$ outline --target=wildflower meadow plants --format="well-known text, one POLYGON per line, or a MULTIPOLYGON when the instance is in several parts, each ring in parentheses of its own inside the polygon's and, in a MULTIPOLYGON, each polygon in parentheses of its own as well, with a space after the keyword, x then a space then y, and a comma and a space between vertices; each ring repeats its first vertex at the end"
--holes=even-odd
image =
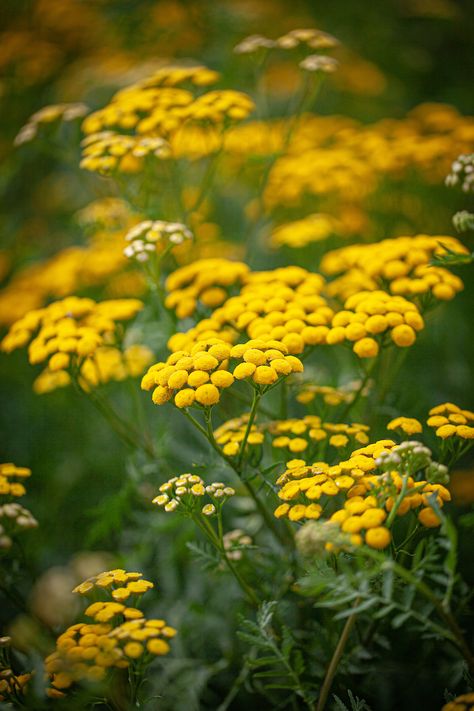
POLYGON ((32 417, 44 417, 42 437, 50 438, 49 411, 63 407, 54 434, 75 410, 92 423, 68 462, 42 484, 42 470, 33 469, 34 495, 27 496, 24 482, 32 472, 19 461, 0 464, 0 588, 6 611, 0 644, 0 707, 40 709, 244 709, 462 709, 473 703, 472 548, 473 517, 456 493, 457 469, 473 467, 474 415, 467 385, 457 390, 456 403, 443 402, 452 373, 443 361, 451 320, 470 274, 469 218, 454 218, 467 235, 425 234, 421 224, 408 235, 390 226, 395 208, 388 198, 406 185, 461 187, 466 203, 472 190, 474 120, 445 105, 421 104, 404 117, 363 124, 348 117, 317 115, 317 99, 345 67, 338 38, 313 27, 240 37, 232 57, 243 85, 201 62, 173 61, 136 67, 113 93, 96 89, 93 109, 80 100, 40 108, 16 131, 17 152, 58 151, 89 195, 73 218, 85 238, 14 269, 0 291, 3 359, 17 359, 16 374, 48 408, 34 407, 32 417), (284 102, 272 93, 271 77, 284 65, 291 69, 292 87, 284 102), (434 386, 422 392, 416 380, 419 347, 434 386), (101 457, 114 455, 115 474, 93 474, 101 457), (49 570, 45 540, 67 550, 49 570))

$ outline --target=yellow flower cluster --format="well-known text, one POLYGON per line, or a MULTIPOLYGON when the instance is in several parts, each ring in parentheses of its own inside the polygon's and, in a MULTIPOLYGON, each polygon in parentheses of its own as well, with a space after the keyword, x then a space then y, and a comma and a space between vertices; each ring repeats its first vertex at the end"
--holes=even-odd
POLYGON ((133 591, 140 594, 153 587, 153 584, 148 581, 142 580, 143 574, 136 572, 128 572, 123 569, 116 569, 105 571, 88 579, 77 586, 73 589, 73 593, 77 593, 82 595, 86 595, 91 592, 99 590, 111 590, 115 600, 114 591, 117 589, 121 589, 124 585, 128 586, 134 584, 137 589, 133 591))
POLYGON ((298 390, 295 400, 304 405, 308 405, 313 402, 316 398, 321 398, 325 405, 332 407, 336 407, 343 403, 347 404, 353 401, 355 395, 347 388, 337 388, 330 386, 324 386, 307 383, 303 383, 298 390))
POLYGON ((123 253, 122 235, 125 236, 127 229, 137 221, 137 217, 132 215, 121 201, 100 200, 93 203, 78 213, 78 220, 91 234, 85 246, 71 246, 61 250, 48 259, 20 268, 0 292, 0 325, 10 325, 31 310, 40 308, 52 298, 62 298, 91 287, 106 286, 106 293, 112 296, 137 296, 145 290, 145 280, 138 270, 130 269, 130 265, 123 253), (128 272, 122 273, 126 267, 128 272))
POLYGON ((423 431, 422 424, 418 420, 414 418, 410 418, 401 416, 394 419, 390 421, 387 425, 387 430, 392 431, 399 431, 406 435, 411 436, 415 434, 421 433, 423 431))
MULTIPOLYGON (((101 172, 108 172, 115 169, 136 173, 141 167, 140 158, 150 153, 166 158, 174 155, 173 146, 168 143, 183 129, 196 125, 226 128, 234 122, 245 119, 254 108, 253 101, 244 93, 232 90, 214 90, 195 96, 192 91, 176 87, 188 81, 195 88, 215 82, 219 74, 204 67, 164 67, 149 77, 117 92, 107 106, 89 115, 83 122, 83 130, 88 136, 83 144, 85 148, 82 167, 101 172)), ((207 145, 210 150, 217 150, 218 144, 212 142, 207 145)))
MULTIPOLYGON (((471 152, 474 133, 474 119, 460 115, 450 106, 422 103, 405 118, 398 120, 382 120, 374 124, 365 126, 346 118, 303 116, 293 134, 290 146, 272 168, 264 196, 266 206, 270 210, 283 205, 293 207, 300 204, 305 195, 334 195, 348 203, 360 203, 376 190, 383 178, 390 177, 399 178, 406 171, 418 170, 429 183, 442 181, 449 170, 453 155, 471 152)), ((260 153, 271 153, 276 141, 283 141, 285 126, 276 124, 276 132, 282 131, 279 137, 262 135, 270 132, 266 123, 245 126, 247 136, 252 131, 255 135, 251 142, 238 145, 238 127, 232 137, 232 145, 237 154, 245 155, 257 141, 260 146, 260 153)))
POLYGON ((441 711, 474 711, 474 693, 468 693, 457 696, 454 700, 447 703, 442 707, 441 711))
POLYGON ((206 86, 216 83, 220 77, 219 73, 202 65, 190 66, 170 66, 161 67, 144 79, 137 82, 134 86, 146 88, 161 86, 174 86, 189 83, 197 87, 206 86))
MULTIPOLYGON (((229 420, 224 423, 214 431, 214 437, 218 445, 220 445, 224 454, 231 457, 235 456, 239 453, 242 441, 244 440, 247 429, 249 414, 229 420)), ((263 444, 264 440, 264 434, 256 424, 252 424, 247 439, 247 445, 252 446, 263 444)))
POLYGON ((443 440, 447 439, 449 440, 457 438, 461 440, 474 440, 474 412, 462 408, 452 403, 445 403, 432 408, 429 412, 429 417, 427 421, 428 426, 434 428, 437 436, 443 440))
POLYGON ((159 137, 146 137, 124 135, 110 131, 102 131, 88 136, 80 143, 83 149, 80 167, 90 171, 107 175, 116 170, 124 172, 134 172, 141 167, 141 160, 150 155, 163 159, 169 158, 171 154, 170 146, 165 140, 159 137))
POLYGON ((167 308, 175 310, 176 314, 180 319, 192 316, 199 305, 213 309, 222 304, 229 297, 229 290, 233 287, 240 287, 250 268, 246 264, 225 259, 214 258, 195 261, 174 271, 166 280, 165 287, 168 293, 165 303, 167 308))
POLYGON ((152 583, 141 578, 143 574, 117 569, 104 572, 85 581, 72 591, 85 595, 101 591, 114 599, 110 601, 98 601, 89 605, 84 614, 93 619, 94 623, 78 623, 71 626, 57 638, 55 651, 45 659, 45 668, 51 682, 48 695, 58 699, 76 682, 98 682, 104 680, 108 671, 117 668, 127 668, 138 658, 143 666, 152 661, 154 656, 161 656, 171 651, 167 642, 177 631, 159 619, 145 619, 141 610, 126 606, 117 600, 128 599, 131 595, 139 596, 153 587, 152 583))
MULTIPOLYGON (((66 376, 62 375, 48 380, 48 374, 63 373, 71 366, 76 365, 84 370, 84 378, 89 384, 101 381, 100 371, 93 372, 100 366, 100 360, 94 360, 99 348, 103 354, 108 347, 119 345, 120 341, 119 323, 133 318, 143 307, 142 302, 136 299, 121 299, 96 302, 91 299, 71 296, 51 304, 45 308, 29 312, 21 319, 14 323, 0 345, 2 351, 9 352, 22 347, 29 343, 28 354, 31 365, 47 361, 47 374, 36 388, 43 393, 56 384, 66 384, 66 376)), ((129 358, 122 365, 132 367, 137 360, 140 368, 149 357, 149 351, 145 355, 140 349, 138 358, 136 352, 129 353, 129 358)), ((108 354, 102 357, 102 365, 108 364, 108 375, 117 368, 117 353, 112 357, 112 369, 108 354)))
POLYGON ((330 345, 347 342, 353 343, 353 350, 359 358, 376 357, 381 346, 393 343, 399 347, 409 347, 416 341, 416 332, 424 328, 424 322, 416 305, 400 296, 394 296, 382 291, 375 291, 361 291, 349 297, 344 304, 344 309, 335 314, 332 320, 330 329, 326 329, 326 343, 330 345))
POLYGON ((216 482, 206 485, 203 479, 197 475, 186 473, 170 479, 159 487, 160 494, 153 499, 153 503, 163 508, 168 513, 173 512, 179 507, 184 512, 194 514, 199 507, 202 515, 210 516, 216 513, 218 507, 222 506, 228 498, 235 495, 235 490, 221 482, 216 482), (212 501, 203 505, 199 498, 207 495, 212 501))
POLYGON ((18 467, 12 463, 2 463, 0 466, 0 495, 3 496, 20 497, 25 495, 26 491, 25 487, 21 481, 22 480, 31 476, 31 469, 24 467, 18 467), (15 479, 21 479, 18 481, 15 479))
POLYGON ((186 333, 173 335, 168 344, 171 350, 189 348, 197 339, 212 335, 234 342, 244 333, 251 339, 281 341, 291 355, 301 354, 306 346, 325 342, 325 336, 334 313, 320 293, 324 285, 324 279, 319 275, 295 266, 290 266, 269 271, 248 273, 240 293, 227 299, 223 305, 215 310, 209 318, 198 323, 186 333))
POLYGON ((288 449, 291 453, 300 453, 323 441, 338 450, 356 442, 360 444, 367 444, 369 440, 367 433, 370 427, 362 424, 327 423, 322 421, 320 417, 312 415, 308 415, 300 419, 275 420, 267 424, 262 425, 261 428, 268 431, 274 448, 288 449))
POLYGON ((287 517, 293 521, 316 519, 323 515, 331 523, 338 526, 343 533, 348 534, 351 545, 359 545, 364 542, 372 548, 382 549, 388 546, 391 540, 390 528, 383 525, 392 510, 396 505, 396 516, 402 516, 416 509, 418 521, 427 528, 439 526, 441 522, 431 504, 431 497, 435 497, 439 507, 451 498, 449 491, 440 484, 414 480, 411 476, 403 477, 397 471, 377 472, 380 456, 389 452, 396 444, 390 440, 381 440, 354 451, 348 459, 330 467, 324 461, 308 465, 302 460, 293 460, 287 463, 287 470, 277 479, 277 485, 282 486, 277 496, 284 501, 275 511, 275 517, 287 517), (401 500, 397 498, 403 490, 404 494, 401 500), (332 497, 335 505, 328 504, 332 497), (323 505, 313 503, 320 500, 323 505))
POLYGON ((160 362, 151 366, 142 380, 142 389, 147 390, 154 388, 152 399, 155 404, 163 405, 173 397, 175 405, 180 408, 185 408, 195 405, 210 407, 219 402, 221 390, 231 386, 235 380, 251 379, 252 384, 265 388, 293 372, 301 372, 304 367, 298 358, 287 354, 287 348, 278 341, 270 341, 253 340, 232 347, 220 339, 214 338, 207 341, 198 341, 190 351, 176 351, 169 356, 166 362, 160 362), (230 373, 229 364, 230 358, 242 361, 230 373))
MULTIPOLYGON (((81 365, 78 377, 81 387, 86 391, 112 381, 120 381, 141 376, 146 368, 153 360, 153 352, 147 347, 135 343, 122 351, 117 348, 107 346, 98 348, 92 358, 87 358, 81 365)), ((38 394, 44 394, 59 388, 68 386, 71 381, 69 373, 65 370, 52 371, 48 367, 34 380, 33 389, 38 394)))
POLYGON ((322 213, 310 214, 305 218, 284 224, 277 227, 273 230, 270 236, 270 245, 276 248, 284 246, 295 248, 303 248, 310 244, 322 241, 326 239, 330 236, 341 231, 342 227, 338 220, 330 215, 322 213))
POLYGON ((68 122, 78 118, 82 118, 88 111, 88 107, 82 103, 71 103, 67 104, 48 105, 36 112, 29 118, 27 123, 21 128, 14 141, 17 146, 30 141, 36 137, 41 126, 53 123, 60 120, 68 122))
POLYGON ((26 686, 32 677, 29 673, 17 675, 10 669, 2 669, 0 672, 0 702, 7 702, 9 707, 11 703, 15 703, 18 701, 18 697, 24 695, 26 691, 26 686))
POLYGON ((437 266, 430 266, 430 259, 447 253, 447 249, 460 254, 467 254, 468 250, 458 239, 446 236, 419 235, 412 237, 400 237, 369 244, 355 244, 328 252, 324 256, 321 262, 321 271, 330 276, 341 275, 328 285, 328 295, 344 299, 358 291, 365 279, 370 289, 387 288, 393 294, 405 295, 411 298, 429 293, 439 300, 450 300, 463 288, 462 280, 448 270, 437 266))

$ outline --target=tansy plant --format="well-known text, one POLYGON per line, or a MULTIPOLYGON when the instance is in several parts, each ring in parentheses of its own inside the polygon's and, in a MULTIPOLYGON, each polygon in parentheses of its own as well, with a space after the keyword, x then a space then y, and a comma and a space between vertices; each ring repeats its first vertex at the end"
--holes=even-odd
MULTIPOLYGON (((101 197, 78 212, 77 222, 89 235, 85 245, 62 250, 33 269, 24 265, 0 293, 6 312, 1 350, 8 354, 26 347, 37 395, 70 398, 76 394, 94 404, 129 450, 120 488, 91 511, 83 512, 83 490, 76 494, 76 465, 62 467, 57 483, 59 502, 65 476, 81 507, 84 546, 107 545, 120 565, 143 568, 152 579, 163 574, 163 594, 180 634, 159 615, 162 604, 142 574, 117 567, 98 574, 97 567, 72 591, 85 605, 54 625, 39 620, 43 642, 30 652, 10 638, 0 638, 0 700, 28 708, 176 709, 181 708, 348 709, 336 692, 358 709, 369 709, 368 702, 353 695, 354 688, 382 710, 373 682, 390 668, 392 649, 416 649, 430 669, 441 658, 444 678, 453 692, 470 691, 474 662, 467 627, 464 548, 455 505, 454 464, 468 465, 474 434, 474 412, 451 402, 433 406, 425 420, 415 402, 408 362, 446 327, 437 310, 443 303, 448 314, 464 282, 449 266, 469 263, 469 249, 456 237, 372 230, 367 206, 383 183, 408 174, 428 177, 474 134, 466 116, 419 106, 408 118, 362 126, 352 119, 313 115, 314 102, 324 78, 339 71, 340 42, 328 33, 311 28, 243 38, 235 48, 236 75, 256 75, 255 88, 243 92, 212 68, 188 62, 140 68, 103 105, 59 104, 34 113, 15 139, 23 150, 64 122, 82 120, 80 168, 101 186, 101 197), (272 70, 290 66, 294 92, 278 103, 271 91, 272 70), (144 593, 150 601, 149 616, 141 608, 144 593), (269 244, 273 252, 257 256, 269 244)), ((38 523, 17 500, 30 470, 3 463, 0 467, 0 557, 11 565, 2 583, 12 605, 25 609, 15 587, 22 584, 20 533, 38 523)), ((448 181, 472 190, 472 155, 459 158, 448 181)), ((473 699, 466 693, 443 709, 464 708, 473 699)), ((459 520, 472 526, 469 513, 459 520)))

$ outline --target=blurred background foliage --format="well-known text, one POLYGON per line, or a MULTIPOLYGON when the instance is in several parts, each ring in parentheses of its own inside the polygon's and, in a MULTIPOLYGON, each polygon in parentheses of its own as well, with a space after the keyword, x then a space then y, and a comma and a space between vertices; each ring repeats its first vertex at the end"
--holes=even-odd
MULTIPOLYGON (((253 93, 253 79, 247 65, 231 51, 237 42, 254 32, 276 36, 297 27, 318 27, 341 39, 340 71, 324 85, 316 110, 321 116, 346 116, 367 125, 385 118, 400 119, 421 103, 450 104, 462 115, 474 111, 472 89, 474 14, 471 0, 373 0, 319 2, 300 0, 44 0, 21 0, 0 3, 0 158, 1 232, 0 276, 3 289, 18 271, 67 247, 85 243, 86 233, 74 215, 94 198, 115 193, 111 182, 78 169, 80 132, 77 124, 62 126, 63 140, 13 147, 14 138, 33 112, 48 104, 82 101, 93 109, 103 106, 113 93, 163 62, 194 59, 223 73, 223 85, 253 93)), ((159 462, 146 465, 131 454, 89 404, 63 388, 39 397, 32 392, 34 374, 22 352, 0 356, 3 406, 0 414, 2 459, 33 468, 27 502, 41 526, 24 541, 26 566, 21 571, 20 595, 29 599, 36 616, 55 627, 62 614, 69 620, 71 610, 46 610, 48 597, 62 579, 66 587, 96 565, 96 559, 137 568, 159 584, 160 603, 189 645, 180 661, 167 661, 166 672, 172 678, 179 672, 182 684, 168 692, 165 708, 216 708, 216 700, 229 681, 223 661, 232 653, 232 644, 220 622, 227 613, 234 591, 226 590, 208 607, 210 582, 192 565, 185 543, 190 534, 180 520, 160 516, 148 503, 158 484, 176 471, 188 470, 190 460, 207 467, 210 457, 197 446, 194 434, 172 413, 164 420, 144 395, 148 415, 159 442, 159 462), (30 597, 30 579, 40 580, 30 597), (186 660, 202 659, 200 668, 186 660)), ((400 410, 418 417, 439 401, 449 400, 472 407, 474 390, 472 379, 474 288, 467 269, 455 268, 467 284, 454 303, 443 306, 410 353, 397 383, 400 410)), ((469 196, 445 187, 442 176, 407 172, 397 184, 382 182, 363 207, 371 240, 407 234, 455 234, 451 219, 456 210, 469 208, 469 196)), ((429 694, 435 699, 449 679, 414 665, 410 679, 400 673, 407 650, 401 645, 384 674, 381 708, 431 708, 429 694), (430 674, 423 683, 419 674, 430 674)), ((270 114, 280 116, 295 84, 293 65, 282 58, 265 76, 272 95, 270 114)), ((298 250, 270 251, 258 243, 251 255, 251 266, 269 268, 303 260, 298 250)), ((238 244, 244 239, 235 225, 243 224, 232 201, 219 207, 217 218, 223 238, 238 244)), ((32 635, 32 620, 19 615, 15 621, 18 637, 32 635)), ((14 600, 1 607, 0 620, 4 625, 17 615, 14 600)), ((118 383, 109 386, 117 405, 127 406, 118 383)), ((157 336, 157 355, 161 356, 165 339, 157 336)), ((251 512, 242 511, 242 518, 252 526, 251 512)), ((463 493, 466 501, 473 498, 472 487, 463 493)), ((472 237, 462 239, 473 249, 472 237)))

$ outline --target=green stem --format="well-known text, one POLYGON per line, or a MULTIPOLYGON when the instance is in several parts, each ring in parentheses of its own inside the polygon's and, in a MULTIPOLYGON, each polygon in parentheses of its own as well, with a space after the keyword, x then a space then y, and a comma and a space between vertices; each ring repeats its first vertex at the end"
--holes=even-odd
POLYGON ((327 670, 316 706, 314 711, 323 711, 340 661, 345 649, 348 640, 355 623, 357 615, 353 613, 347 619, 342 631, 336 647, 327 670))
POLYGON ((254 421, 256 416, 261 394, 254 388, 252 404, 247 425, 241 445, 239 452, 237 465, 239 469, 241 469, 246 447, 247 441, 254 421))

